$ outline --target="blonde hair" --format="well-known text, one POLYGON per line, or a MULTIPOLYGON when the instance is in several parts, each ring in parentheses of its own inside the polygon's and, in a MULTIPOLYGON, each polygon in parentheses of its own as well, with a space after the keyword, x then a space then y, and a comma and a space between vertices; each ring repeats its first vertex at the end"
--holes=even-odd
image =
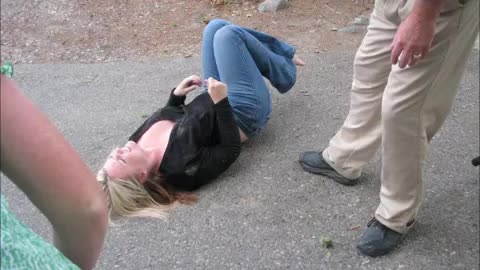
POLYGON ((184 204, 192 204, 197 200, 196 196, 190 193, 182 192, 178 192, 162 184, 162 178, 159 173, 151 173, 144 184, 140 183, 137 179, 133 178, 129 179, 111 179, 104 170, 100 170, 97 174, 97 179, 102 185, 104 190, 107 195, 110 212, 121 216, 130 217, 151 217, 166 220, 168 216, 167 211, 175 207, 177 202, 184 204))

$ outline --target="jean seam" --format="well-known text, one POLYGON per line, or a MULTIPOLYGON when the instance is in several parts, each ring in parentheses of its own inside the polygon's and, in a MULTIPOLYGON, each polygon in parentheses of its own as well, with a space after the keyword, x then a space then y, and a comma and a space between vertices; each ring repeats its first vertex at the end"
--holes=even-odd
MULTIPOLYGON (((246 62, 246 60, 243 53, 240 54, 240 55, 243 61, 243 65, 245 68, 245 69, 249 76, 251 82, 252 81, 253 83, 253 76, 247 67, 248 66, 246 62)), ((259 111, 258 108, 259 108, 258 99, 255 99, 255 105, 256 107, 255 116, 254 118, 256 122, 257 120, 259 111)), ((245 49, 241 46, 242 43, 245 44, 245 42, 242 42, 242 40, 236 37, 237 41, 236 45, 239 50, 245 49)), ((249 123, 248 128, 249 130, 256 129, 250 133, 252 133, 256 132, 257 128, 255 127, 252 128, 252 125, 253 127, 255 123, 249 123)), ((239 31, 242 36, 242 37, 244 40, 246 39, 244 34, 243 31, 239 31)))

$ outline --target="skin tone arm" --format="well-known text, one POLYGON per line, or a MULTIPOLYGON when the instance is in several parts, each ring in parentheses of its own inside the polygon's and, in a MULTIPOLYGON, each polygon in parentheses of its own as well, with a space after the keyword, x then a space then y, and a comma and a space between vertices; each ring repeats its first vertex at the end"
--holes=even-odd
POLYGON ((1 94, 0 98, 1 108, 1 142, 0 146, 1 160, 1 169, 28 197, 39 210, 46 216, 53 226, 55 246, 68 258, 75 264, 83 269, 92 269, 95 265, 102 248, 107 229, 107 215, 108 211, 105 196, 92 173, 76 152, 44 114, 19 91, 13 81, 2 75, 1 80, 1 94))
POLYGON ((435 22, 440 13, 440 11, 446 0, 416 0, 413 10, 405 20, 401 23, 393 41, 391 59, 393 65, 398 64, 400 68, 404 68, 408 65, 411 66, 415 65, 418 60, 424 58, 429 52, 434 35, 435 22))

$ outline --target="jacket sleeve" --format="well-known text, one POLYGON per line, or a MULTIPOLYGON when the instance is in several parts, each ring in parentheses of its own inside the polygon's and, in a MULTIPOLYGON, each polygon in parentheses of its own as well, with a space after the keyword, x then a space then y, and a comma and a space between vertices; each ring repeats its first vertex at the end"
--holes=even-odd
POLYGON ((219 141, 216 145, 202 149, 202 158, 195 176, 201 179, 202 184, 215 178, 227 169, 238 157, 241 151, 240 135, 237 124, 233 116, 233 113, 227 98, 225 98, 213 106, 215 111, 219 134, 219 141))
POLYGON ((173 93, 175 89, 176 88, 173 88, 170 93, 169 99, 168 100, 166 106, 170 106, 177 107, 181 106, 185 104, 186 96, 178 96, 173 93))

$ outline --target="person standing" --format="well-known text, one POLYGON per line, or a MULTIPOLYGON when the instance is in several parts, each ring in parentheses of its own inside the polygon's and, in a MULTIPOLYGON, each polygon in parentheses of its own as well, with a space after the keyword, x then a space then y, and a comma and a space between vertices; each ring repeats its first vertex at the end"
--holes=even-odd
POLYGON ((381 145, 383 160, 381 176, 380 203, 356 247, 362 254, 374 257, 384 255, 393 250, 413 225, 422 199, 422 166, 428 144, 444 122, 452 106, 467 61, 479 31, 479 0, 404 0, 400 1, 376 0, 367 32, 355 56, 349 113, 342 126, 323 151, 308 151, 300 154, 299 161, 304 170, 329 177, 343 185, 353 185, 357 183, 363 168, 381 145))

